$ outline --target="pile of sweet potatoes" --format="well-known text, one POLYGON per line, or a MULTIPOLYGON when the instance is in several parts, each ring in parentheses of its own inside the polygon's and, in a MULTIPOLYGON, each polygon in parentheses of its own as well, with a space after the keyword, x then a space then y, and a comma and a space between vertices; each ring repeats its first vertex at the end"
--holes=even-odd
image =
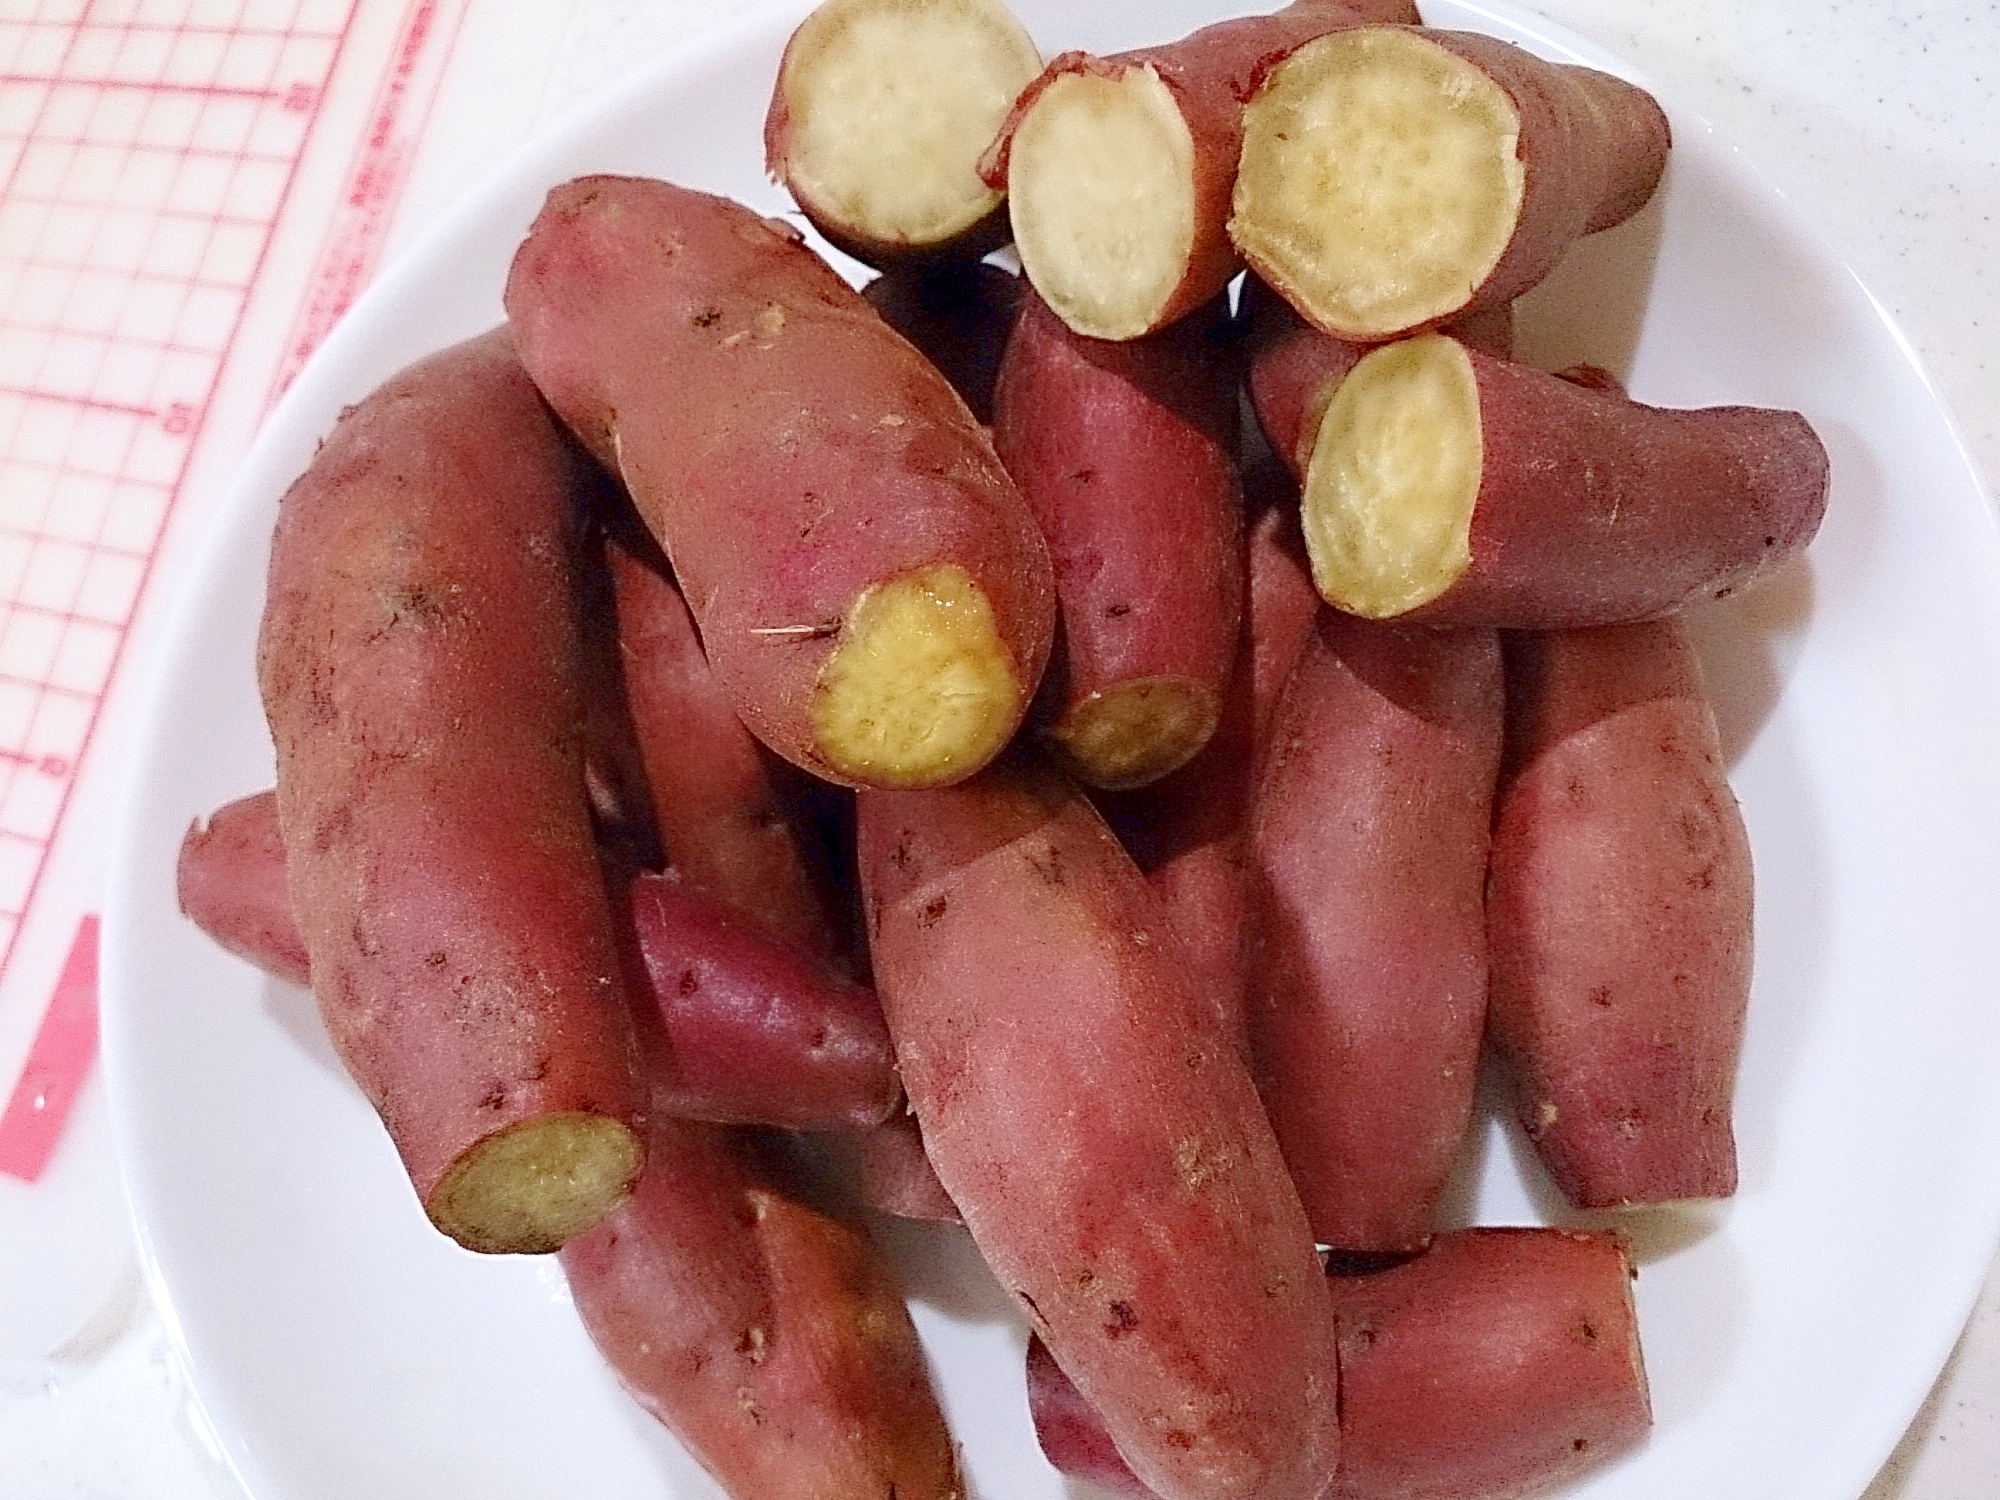
POLYGON ((784 224, 687 186, 594 176, 555 189, 513 261, 504 327, 420 363, 347 412, 282 503, 258 661, 280 782, 190 830, 179 867, 182 908, 226 947, 314 995, 434 1224, 473 1251, 560 1254, 582 1318, 624 1384, 738 1497, 960 1497, 965 1486, 905 1304, 863 1230, 801 1176, 800 1131, 853 1133, 875 1211, 961 1221, 1032 1331, 1026 1379, 1044 1452, 1075 1476, 1168 1500, 1476 1500, 1547 1488, 1630 1449, 1651 1421, 1624 1243, 1610 1232, 1449 1229, 1439 1208, 1489 1051, 1515 1083, 1520 1125, 1562 1194, 1591 1210, 1729 1195, 1736 1185, 1730 1098, 1750 978, 1751 860, 1681 610, 1760 578, 1806 545, 1825 507, 1826 454, 1796 412, 1645 407, 1599 369, 1543 373, 1512 361, 1509 308, 1578 238, 1644 206, 1669 149, 1665 115, 1634 86, 1479 37, 1423 30, 1403 0, 1307 0, 1117 57, 1040 58, 998 0, 826 0, 785 52, 765 132, 768 160, 827 239, 883 270, 864 298, 784 224), (1025 276, 980 262, 1012 237, 1025 276))

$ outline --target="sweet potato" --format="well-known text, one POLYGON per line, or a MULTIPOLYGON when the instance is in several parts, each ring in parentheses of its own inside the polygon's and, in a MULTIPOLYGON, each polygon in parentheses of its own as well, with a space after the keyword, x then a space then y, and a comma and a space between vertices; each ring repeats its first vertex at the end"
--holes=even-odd
POLYGON ((1502 742, 1502 665, 1496 633, 1383 626, 1326 610, 1288 680, 1272 726, 1270 756, 1258 786, 1253 841, 1264 890, 1262 938, 1249 1012, 1262 1095, 1318 1242, 1342 1252, 1410 1252, 1429 1242, 1434 1206, 1461 1148, 1473 1106, 1486 991, 1484 890, 1488 834, 1502 742))
POLYGON ((1488 918, 1492 965, 1489 1033, 1517 1077, 1519 1118, 1558 1185, 1580 1207, 1603 1207, 1729 1195, 1737 1185, 1731 1102, 1751 974, 1752 870, 1747 835, 1724 772, 1713 719, 1684 626, 1671 620, 1622 628, 1508 636, 1508 761, 1493 839, 1488 918))
POLYGON ((1823 516, 1828 487, 1827 454, 1806 419, 1794 412, 1739 406, 1676 410, 1641 405, 1618 393, 1497 359, 1441 334, 1428 334, 1379 347, 1361 359, 1338 385, 1321 421, 1304 483, 1302 522, 1319 591, 1337 607, 1362 616, 1444 625, 1492 625, 1528 629, 1574 628, 1658 617, 1749 584, 1807 545, 1823 516))
POLYGON ((739 1133, 655 1115, 649 1166, 629 1204, 562 1250, 562 1263, 583 1324, 624 1385, 737 1500, 960 1500, 965 1491, 915 1332, 901 1297, 859 1231, 783 1193, 739 1133))
POLYGON ((1234 464, 1238 424, 1236 368, 1228 347, 1228 308, 1222 301, 1150 338, 1117 345, 1077 336, 1030 291, 1007 343, 994 400, 994 445, 1041 526, 1053 559, 1062 633, 1045 733, 1084 782, 1113 790, 1146 784, 1187 763, 1214 733, 1235 652, 1242 607, 1241 492, 1234 464))
POLYGON ((712 672, 684 600, 662 571, 664 559, 645 559, 636 547, 613 542, 605 550, 616 596, 618 661, 655 820, 668 862, 682 881, 747 914, 768 934, 818 958, 831 957, 835 945, 824 901, 792 816, 783 776, 796 773, 773 758, 744 726, 712 672))
MULTIPOLYGON (((1257 421, 1269 446, 1299 481, 1306 476, 1321 422, 1340 382, 1369 351, 1369 346, 1323 333, 1301 319, 1291 307, 1253 275, 1246 278, 1238 316, 1247 324, 1246 386, 1257 421)), ((1513 350, 1513 305, 1503 304, 1457 320, 1443 330, 1467 346, 1501 358, 1510 358, 1513 350)))
MULTIPOLYGON (((1328 1500, 1512 1500, 1572 1482, 1637 1445, 1651 1426, 1650 1406, 1630 1291, 1631 1263, 1617 1237, 1556 1229, 1468 1229, 1438 1236, 1425 1254, 1378 1272, 1328 1279, 1340 1327, 1341 1464, 1328 1500)), ((1111 1449, 1099 1418, 1045 1352, 1031 1346, 1027 1363, 1030 1406, 1043 1451, 1058 1469, 1118 1493, 1149 1495, 1111 1449)))
POLYGON ((878 988, 932 1163, 988 1263, 1104 1420, 1126 1462, 1169 1500, 1311 1500, 1323 1491, 1336 1460, 1332 1321, 1310 1234, 1248 1073, 1217 1012, 1195 993, 1161 907, 1134 864, 1080 794, 1049 773, 1012 761, 965 786, 927 793, 864 793, 860 799, 860 865, 878 988))
POLYGON ((1242 112, 1242 150, 1228 232, 1249 265, 1315 326, 1338 336, 1372 342, 1507 302, 1539 283, 1576 237, 1620 223, 1646 204, 1663 171, 1670 140, 1668 121, 1652 97, 1632 84, 1588 68, 1547 63, 1515 46, 1480 34, 1388 26, 1350 29, 1306 42, 1264 72, 1242 112))
POLYGON ((1032 518, 973 418, 945 380, 788 229, 727 200, 647 179, 593 177, 556 188, 514 259, 505 299, 523 359, 550 403, 599 458, 614 466, 672 561, 713 669, 751 732, 793 763, 842 785, 919 786, 960 780, 994 757, 1019 725, 1048 654, 1055 616, 1050 561, 1032 518))
POLYGON ((550 1251, 622 1202, 641 1169, 643 1104, 608 904, 598 869, 584 775, 577 496, 582 461, 551 420, 500 331, 420 361, 344 415, 280 505, 258 652, 259 681, 278 756, 277 798, 292 895, 322 1016, 344 1062, 384 1120, 426 1211, 438 1228, 475 1251, 550 1251))
MULTIPOLYGON (((633 1000, 650 1000, 673 1043, 672 1056, 654 1067, 653 1092, 669 1112, 681 1117, 816 1130, 869 1127, 886 1117, 901 1098, 889 1043, 873 993, 774 941, 731 908, 669 876, 640 872, 614 910, 637 953, 633 1000)), ((266 791, 230 804, 188 830, 178 867, 183 910, 215 941, 278 979, 305 984, 305 951, 286 896, 287 876, 273 793, 266 791)))
POLYGON ((899 1113, 860 1138, 861 1189, 864 1201, 873 1209, 892 1216, 922 1221, 960 1223, 963 1217, 937 1177, 924 1146, 920 1127, 914 1114, 899 1113))
POLYGON ((302 987, 309 984, 308 956, 290 905, 284 847, 279 829, 275 791, 265 791, 231 802, 188 827, 176 862, 177 897, 181 911, 224 949, 278 979, 302 987))
POLYGON ((943 255, 976 257, 1004 242, 1007 230, 1002 194, 981 181, 977 165, 1016 97, 1041 69, 1041 54, 1002 0, 824 0, 795 31, 784 50, 763 132, 767 171, 786 185, 809 220, 837 247, 874 266, 943 255))
POLYGON ((1156 331, 1213 299, 1242 266, 1226 228, 1241 139, 1242 100, 1264 62, 1313 36, 1370 21, 1417 21, 1410 0, 1300 0, 1274 13, 1219 22, 1172 43, 1100 58, 1080 51, 1059 55, 1021 94, 981 166, 988 185, 1006 190, 1016 245, 1029 281, 1069 327, 1087 337, 1122 341, 1156 331))
POLYGON ((993 394, 1004 349, 1021 301, 1023 279, 987 262, 946 261, 911 269, 893 269, 864 286, 863 297, 891 327, 924 354, 954 388, 980 423, 992 422, 993 394))

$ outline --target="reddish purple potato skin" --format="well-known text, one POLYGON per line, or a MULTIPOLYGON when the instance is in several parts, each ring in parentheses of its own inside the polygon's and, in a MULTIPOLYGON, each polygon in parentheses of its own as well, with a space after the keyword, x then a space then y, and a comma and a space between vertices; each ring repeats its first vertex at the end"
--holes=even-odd
POLYGON ((864 1202, 877 1211, 895 1217, 925 1222, 963 1224, 962 1216, 940 1181, 924 1147, 921 1129, 914 1114, 899 1112, 860 1138, 861 1189, 864 1202))
POLYGON ((937 1174, 989 1264, 1102 1415, 1127 1461, 1169 1500, 1319 1500, 1336 1462, 1332 1325, 1309 1231, 1239 1051, 1216 1010, 1196 994, 1157 896, 1085 799, 1057 777, 1012 762, 942 792, 864 794, 860 799, 860 864, 877 980, 907 1089, 937 1174))
POLYGON ((503 330, 431 355, 346 412, 280 504, 258 648, 259 682, 277 753, 277 800, 291 892, 321 1013, 334 1046, 384 1122, 425 1205, 459 1159, 503 1128, 568 1115, 606 1116, 637 1132, 645 1107, 608 900, 600 877, 584 774, 585 708, 577 496, 589 477, 517 362, 503 330))
POLYGON ((275 978, 302 987, 309 985, 308 957, 290 903, 284 847, 279 833, 275 791, 264 791, 230 803, 188 827, 177 860, 177 898, 181 911, 224 949, 275 978))
POLYGON ((1254 846, 1264 886, 1263 932, 1250 1015, 1260 1087, 1319 1243, 1347 1253, 1413 1251, 1429 1242, 1435 1204, 1461 1148, 1473 1106, 1487 983, 1484 893, 1488 835, 1501 750, 1503 691, 1500 647, 1495 631, 1436 631, 1367 622, 1325 610, 1296 663, 1278 707, 1254 816, 1254 846))
POLYGON ((1671 620, 1603 630, 1507 636, 1509 748, 1494 832, 1487 919, 1493 972, 1489 1019, 1490 1037, 1515 1074, 1520 1120, 1557 1185, 1580 1208, 1729 1196, 1738 1182, 1731 1109, 1751 975, 1753 902, 1751 853, 1739 809, 1725 777, 1715 726, 1684 625, 1671 620))

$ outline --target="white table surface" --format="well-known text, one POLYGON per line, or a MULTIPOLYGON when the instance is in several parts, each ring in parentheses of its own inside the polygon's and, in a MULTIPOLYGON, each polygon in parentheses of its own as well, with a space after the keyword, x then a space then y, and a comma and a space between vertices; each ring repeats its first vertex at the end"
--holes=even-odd
MULTIPOLYGON (((1531 8, 1627 59, 1711 122, 1804 210, 1900 325, 1947 403, 1990 492, 2000 480, 2000 2, 1854 0, 1531 0, 1531 8)), ((38 1256, 50 1324, 32 1328, 36 1287, 0 1292, 0 1320, 16 1319, 0 1343, 0 1493, 12 1500, 229 1500, 241 1493, 214 1458, 128 1244, 98 1084, 92 1083, 41 1193, 46 1222, 67 1238, 62 1256, 38 1256)), ((401 240, 432 218, 503 149, 558 121, 571 107, 648 59, 727 19, 733 0, 570 0, 565 4, 472 0, 467 27, 394 232, 401 240), (493 98, 521 101, 510 113, 490 109, 493 98)), ((2000 1495, 2000 1279, 1990 1281, 1942 1378, 1864 1500, 1965 1500, 2000 1495)))

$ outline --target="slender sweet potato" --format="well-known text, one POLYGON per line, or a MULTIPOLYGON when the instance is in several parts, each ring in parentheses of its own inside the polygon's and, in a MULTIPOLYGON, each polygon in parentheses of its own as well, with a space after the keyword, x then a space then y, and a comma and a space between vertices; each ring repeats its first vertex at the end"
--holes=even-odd
MULTIPOLYGON (((1283 460, 1296 479, 1304 480, 1324 415, 1339 384, 1369 350, 1369 346, 1325 334, 1303 321, 1284 300, 1254 276, 1246 278, 1239 315, 1248 324, 1246 385, 1257 421, 1271 450, 1283 460)), ((1513 350, 1513 305, 1503 304, 1457 320, 1443 330, 1467 346, 1500 358, 1510 358, 1513 350)))
POLYGON ((1471 1117, 1486 996, 1484 889, 1488 835, 1502 743, 1503 682, 1499 641, 1492 630, 1445 632, 1375 624, 1323 610, 1279 701, 1254 815, 1254 847, 1264 884, 1263 929, 1249 1015, 1260 1088, 1318 1242, 1342 1252, 1410 1252, 1429 1242, 1434 1206, 1459 1152, 1471 1117))
POLYGON ((1239 422, 1235 363, 1228 348, 1229 314, 1223 300, 1148 339, 1112 345, 1073 334, 1032 291, 1025 299, 1003 357, 994 403, 994 445, 1041 526, 1052 556, 1063 632, 1046 734, 1084 782, 1113 790, 1146 784, 1187 763, 1213 734, 1235 653, 1242 606, 1242 499, 1234 462, 1239 422))
POLYGON ((1383 26, 1350 29, 1306 42, 1267 70, 1243 110, 1241 159, 1228 231, 1247 263, 1318 329, 1370 342, 1507 302, 1539 283, 1576 237, 1620 223, 1648 201, 1663 171, 1670 138, 1668 122, 1651 95, 1624 81, 1585 67, 1550 64, 1508 43, 1474 33, 1383 26))
POLYGON ((1620 394, 1489 356, 1441 334, 1428 334, 1376 348, 1339 383, 1321 421, 1304 484, 1302 520, 1319 591, 1337 607, 1362 616, 1446 625, 1492 625, 1528 629, 1573 628, 1657 617, 1747 585, 1807 545, 1823 516, 1829 480, 1825 449, 1798 413, 1743 406, 1675 410, 1645 406, 1620 394))
POLYGON ((1022 278, 985 262, 948 260, 908 270, 891 270, 863 287, 863 297, 891 327, 923 353, 956 390, 978 422, 992 422, 993 393, 1006 343, 1021 302, 1022 278))
POLYGON ((1196 994, 1156 896, 1088 803, 1058 778, 1016 761, 962 787, 923 793, 864 793, 860 799, 860 864, 877 980, 907 1088, 936 1171, 988 1263, 1101 1415, 1127 1463, 1169 1500, 1310 1500, 1323 1492, 1336 1459, 1332 1324, 1312 1240, 1248 1073, 1217 1012, 1196 994))
POLYGON ((180 910, 224 949, 274 977, 301 987, 309 984, 308 957, 293 914, 288 889, 285 853, 278 823, 275 791, 265 791, 231 802, 188 828, 177 859, 177 894, 180 910))
POLYGON ((647 1168, 630 1203, 563 1250, 561 1260, 585 1327, 624 1385, 737 1500, 958 1500, 965 1492, 908 1309, 859 1231, 781 1192, 740 1133, 654 1115, 647 1168))
POLYGON ((278 756, 278 804, 292 895, 322 1016, 338 1052, 383 1119, 431 1221, 469 1249, 548 1252, 600 1219, 628 1194, 641 1168, 643 1101, 586 791, 578 572, 580 463, 515 360, 503 330, 419 362, 344 415, 280 505, 258 652, 260 685, 278 756))
POLYGON ((548 400, 594 453, 615 467, 672 561, 712 667, 748 727, 781 756, 844 785, 921 786, 961 780, 994 757, 1019 725, 1047 657, 1055 618, 1047 547, 985 437, 949 384, 788 229, 727 200, 650 180, 596 176, 555 189, 514 260, 505 298, 523 359, 548 400))
POLYGON ((864 1201, 877 1211, 897 1217, 930 1222, 962 1223, 962 1216, 937 1177, 924 1146, 920 1127, 914 1114, 897 1113, 882 1125, 862 1135, 860 1150, 861 1189, 864 1201))
MULTIPOLYGON (((1340 1328, 1341 1464, 1328 1500, 1512 1500, 1569 1483, 1636 1446, 1651 1426, 1650 1405, 1630 1290, 1632 1265, 1618 1237, 1563 1229, 1468 1229, 1438 1236, 1424 1255, 1369 1274, 1328 1279, 1340 1328)), ((1046 1353, 1031 1346, 1028 1357, 1028 1397, 1043 1451, 1058 1469, 1121 1494, 1149 1494, 1111 1450, 1100 1420, 1046 1353)))
POLYGON ((837 247, 872 265, 944 255, 976 257, 1004 242, 1007 230, 1002 194, 981 180, 977 164, 1018 94, 1041 69, 1041 54, 1002 0, 824 0, 795 31, 784 51, 764 128, 767 171, 786 185, 809 220, 837 247))
POLYGON ((1014 237, 1028 279, 1068 326, 1089 338, 1133 339, 1163 327, 1213 299, 1242 266, 1226 230, 1241 141, 1242 101, 1265 62, 1314 36, 1368 22, 1412 22, 1419 18, 1410 0, 1300 0, 1274 13, 1217 23, 1172 43, 1100 58, 1080 51, 1059 55, 1021 94, 981 166, 988 185, 1007 188, 1014 237))
MULTIPOLYGON (((670 1059, 654 1065, 653 1096, 674 1116, 814 1130, 869 1127, 885 1118, 900 1100, 900 1084, 874 994, 751 929, 733 909, 671 877, 642 872, 628 881, 613 915, 636 948, 640 966, 628 970, 636 1000, 651 1000, 674 1046, 670 1059)), ((305 984, 305 950, 287 898, 287 876, 273 792, 233 802, 188 832, 178 866, 183 909, 215 941, 277 978, 305 984)))
POLYGON ((1508 765, 1494 831, 1488 911, 1492 969, 1489 1033, 1517 1077, 1520 1120, 1558 1185, 1578 1206, 1603 1207, 1729 1195, 1737 1185, 1731 1102, 1751 974, 1753 870, 1745 828, 1725 776, 1712 715, 1685 627, 1671 620, 1636 626, 1508 637, 1508 765))
POLYGON ((605 550, 616 595, 618 655, 630 717, 666 858, 682 881, 747 914, 768 934, 811 955, 830 958, 835 948, 826 909, 780 779, 788 772, 744 727, 710 668, 685 601, 662 571, 663 559, 645 559, 636 550, 613 541, 605 550))

